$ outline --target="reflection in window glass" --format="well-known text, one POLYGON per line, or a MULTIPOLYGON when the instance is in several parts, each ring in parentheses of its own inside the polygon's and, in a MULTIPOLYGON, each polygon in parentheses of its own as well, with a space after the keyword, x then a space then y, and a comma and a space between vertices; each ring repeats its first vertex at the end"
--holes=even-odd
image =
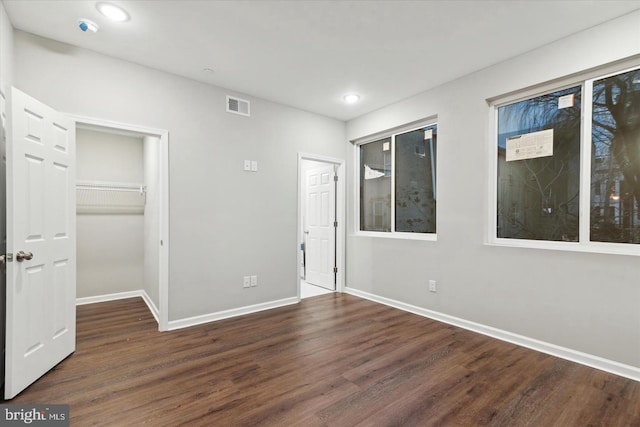
POLYGON ((391 232, 391 137, 376 141, 360 146, 360 229, 364 231, 378 231, 391 232))
POLYGON ((561 241, 578 241, 580 157, 581 87, 577 86, 503 106, 498 108, 498 176, 497 237, 508 238, 561 241), (519 155, 518 159, 507 161, 507 146, 514 148, 518 136, 552 129, 552 153, 546 152, 537 158, 535 151, 530 155, 519 155))
POLYGON ((436 137, 437 129, 436 124, 428 127, 396 135, 395 140, 395 232, 436 233, 436 187, 435 183, 436 171, 436 137))
POLYGON ((591 171, 591 214, 590 235, 592 241, 631 243, 640 243, 640 70, 633 71, 594 81, 593 91, 592 144, 591 171))

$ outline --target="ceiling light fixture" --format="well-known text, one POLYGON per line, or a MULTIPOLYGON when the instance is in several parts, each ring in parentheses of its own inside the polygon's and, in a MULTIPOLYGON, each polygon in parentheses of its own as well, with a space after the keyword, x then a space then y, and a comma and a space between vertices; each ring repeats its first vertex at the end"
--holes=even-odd
POLYGON ((356 94, 348 94, 343 97, 344 101, 350 104, 352 104, 357 102, 360 100, 360 96, 356 94))
POLYGON ((129 14, 125 10, 118 6, 108 3, 101 2, 96 5, 97 10, 103 15, 110 19, 118 22, 122 22, 126 21, 130 19, 129 14))

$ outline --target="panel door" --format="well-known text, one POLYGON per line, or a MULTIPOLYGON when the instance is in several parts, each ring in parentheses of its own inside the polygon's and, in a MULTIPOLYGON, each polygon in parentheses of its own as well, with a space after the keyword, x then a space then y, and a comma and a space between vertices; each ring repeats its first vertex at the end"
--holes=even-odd
POLYGON ((306 190, 305 203, 306 269, 306 282, 329 289, 335 290, 335 275, 334 271, 335 263, 335 184, 334 179, 335 173, 333 164, 320 164, 307 170, 305 176, 306 190))
POLYGON ((76 288, 75 233, 75 123, 44 104, 13 88, 8 106, 7 183, 7 251, 13 253, 13 260, 7 263, 7 301, 5 399, 11 399, 75 350, 75 304, 76 288))

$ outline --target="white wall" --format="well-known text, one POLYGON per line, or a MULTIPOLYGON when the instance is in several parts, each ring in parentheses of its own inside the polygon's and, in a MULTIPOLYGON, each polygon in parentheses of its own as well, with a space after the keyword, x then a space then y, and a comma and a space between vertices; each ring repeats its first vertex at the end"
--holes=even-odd
POLYGON ((159 129, 169 130, 170 210, 169 321, 297 296, 297 152, 305 152, 340 158, 346 157, 345 126, 342 122, 183 78, 21 32, 15 31, 15 65, 17 86, 30 95, 64 112, 159 129), (251 100, 251 118, 225 113, 226 94, 236 95, 251 100), (242 277, 251 274, 259 275, 259 287, 247 289, 242 288, 242 277), (243 172, 243 159, 258 160, 258 173, 243 172))
MULTIPOLYGON (((145 260, 144 253, 144 216, 139 214, 77 214, 77 298, 97 296, 143 289, 143 280, 145 260)), ((135 183, 140 184, 144 182, 143 139, 109 133, 78 129, 76 133, 77 153, 77 181, 99 181, 119 183, 135 183)))
POLYGON ((77 145, 77 167, 76 180, 81 181, 100 181, 124 183, 144 183, 143 138, 92 130, 78 129, 76 133, 77 145))
POLYGON ((159 230, 160 215, 159 206, 159 166, 160 158, 159 153, 160 143, 159 138, 146 136, 144 139, 144 182, 146 186, 146 203, 144 217, 144 231, 143 235, 144 257, 143 289, 152 301, 156 308, 159 308, 159 243, 160 239, 159 230))
MULTIPOLYGON (((433 115, 438 115, 438 171, 437 242, 415 241, 349 236, 347 246, 347 285, 353 288, 436 311, 640 368, 640 260, 634 256, 610 255, 534 249, 520 249, 485 245, 486 228, 489 223, 488 184, 492 173, 489 169, 488 148, 493 142, 488 138, 489 112, 486 99, 628 57, 640 54, 640 11, 489 68, 351 121, 347 125, 348 140, 352 140, 433 115), (438 280, 438 292, 434 294, 427 291, 427 279, 438 280)), ((354 231, 354 151, 349 146, 350 194, 348 198, 350 230, 354 231)))

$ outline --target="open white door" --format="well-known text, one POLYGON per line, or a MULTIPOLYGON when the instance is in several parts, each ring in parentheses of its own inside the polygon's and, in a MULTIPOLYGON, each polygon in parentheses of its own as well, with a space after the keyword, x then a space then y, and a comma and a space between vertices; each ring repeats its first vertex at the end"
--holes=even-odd
POLYGON ((305 280, 309 283, 329 289, 336 290, 336 274, 334 270, 336 263, 335 251, 336 247, 336 207, 335 178, 334 164, 318 163, 319 165, 308 168, 305 174, 305 215, 304 226, 306 258, 306 276, 305 280))
POLYGON ((7 250, 12 256, 7 265, 7 300, 5 398, 11 399, 75 350, 75 313, 76 281, 75 238, 75 123, 49 107, 13 88, 8 102, 7 185, 7 250))

